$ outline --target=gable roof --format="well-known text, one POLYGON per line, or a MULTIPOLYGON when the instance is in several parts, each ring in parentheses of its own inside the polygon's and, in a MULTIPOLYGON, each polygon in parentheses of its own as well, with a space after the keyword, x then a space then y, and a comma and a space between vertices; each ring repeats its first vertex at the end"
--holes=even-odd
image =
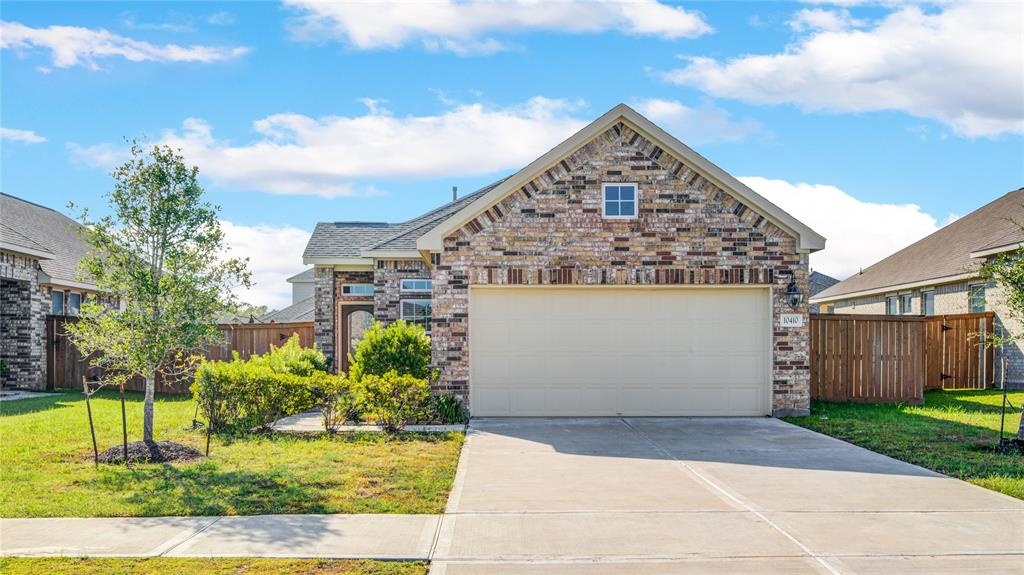
POLYGON ((337 263, 339 259, 350 259, 367 257, 362 252, 376 250, 415 250, 416 241, 420 236, 441 221, 487 192, 504 180, 500 180, 407 221, 398 223, 374 222, 323 222, 317 223, 303 254, 303 261, 307 264, 324 264, 337 263))
POLYGON ((798 249, 813 251, 823 249, 826 240, 807 226, 742 183, 625 104, 620 104, 518 172, 509 177, 474 201, 435 226, 417 240, 417 249, 424 252, 437 252, 442 250, 444 238, 540 174, 549 169, 563 159, 618 122, 622 122, 658 144, 702 176, 748 205, 796 238, 798 249))
POLYGON ((82 227, 79 223, 55 210, 0 192, 0 211, 3 227, 2 234, 4 242, 21 244, 25 247, 43 250, 50 255, 45 259, 40 259, 39 264, 42 272, 40 282, 95 290, 95 285, 79 280, 79 264, 88 253, 91 247, 79 236, 79 231, 82 227))
POLYGON ((840 280, 817 271, 812 271, 809 275, 809 294, 812 296, 840 282, 840 280))
POLYGON ((1011 249, 1024 240, 1024 234, 1017 222, 1024 224, 1024 188, 1010 192, 951 223, 924 238, 872 265, 855 275, 821 292, 812 298, 812 302, 832 300, 855 295, 864 295, 912 286, 916 284, 940 283, 973 277, 981 261, 977 256, 978 252, 993 248, 1011 249))
POLYGON ((307 269, 286 279, 287 282, 292 283, 310 283, 315 281, 315 268, 308 268, 307 269))

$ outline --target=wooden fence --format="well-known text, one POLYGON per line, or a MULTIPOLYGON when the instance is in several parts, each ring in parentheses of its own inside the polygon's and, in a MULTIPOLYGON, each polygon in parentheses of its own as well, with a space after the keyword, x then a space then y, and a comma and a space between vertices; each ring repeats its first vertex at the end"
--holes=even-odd
POLYGON ((850 401, 880 403, 922 403, 924 389, 941 388, 950 389, 985 388, 993 382, 993 350, 984 345, 986 334, 991 334, 994 326, 994 313, 918 317, 914 316, 812 314, 810 322, 811 382, 811 398, 829 401, 850 401))
MULTIPOLYGON (((271 345, 280 346, 293 334, 298 334, 302 347, 313 347, 313 322, 252 324, 223 324, 219 326, 223 335, 222 343, 204 351, 205 358, 213 360, 230 359, 234 350, 244 359, 254 354, 267 353, 271 345)), ((67 337, 65 323, 77 321, 76 317, 48 316, 46 321, 47 337, 47 389, 66 388, 80 389, 82 374, 92 380, 100 375, 90 368, 77 349, 67 337)), ((191 383, 190 379, 168 379, 157 376, 156 389, 157 393, 186 394, 191 383)), ((144 382, 140 377, 129 382, 125 389, 133 391, 144 391, 144 382)))

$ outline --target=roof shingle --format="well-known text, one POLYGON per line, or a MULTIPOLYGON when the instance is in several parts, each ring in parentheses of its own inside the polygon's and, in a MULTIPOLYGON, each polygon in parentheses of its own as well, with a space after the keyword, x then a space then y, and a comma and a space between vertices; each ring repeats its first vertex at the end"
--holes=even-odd
MULTIPOLYGON (((89 245, 79 236, 80 224, 57 211, 4 193, 0 193, 0 217, 4 230, 4 237, 24 238, 38 246, 53 254, 53 258, 39 261, 42 271, 54 281, 91 284, 82 281, 79 275, 79 264, 89 251, 89 245)), ((16 239, 13 243, 20 243, 16 239)))

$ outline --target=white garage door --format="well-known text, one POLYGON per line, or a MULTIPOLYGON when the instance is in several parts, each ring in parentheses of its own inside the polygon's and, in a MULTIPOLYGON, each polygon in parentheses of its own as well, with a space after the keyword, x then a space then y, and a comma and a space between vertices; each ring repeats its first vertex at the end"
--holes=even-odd
POLYGON ((666 415, 670 416, 763 415, 770 413, 769 351, 770 347, 768 291, 764 289, 726 288, 499 288, 472 288, 470 296, 470 407, 474 416, 563 416, 666 415))

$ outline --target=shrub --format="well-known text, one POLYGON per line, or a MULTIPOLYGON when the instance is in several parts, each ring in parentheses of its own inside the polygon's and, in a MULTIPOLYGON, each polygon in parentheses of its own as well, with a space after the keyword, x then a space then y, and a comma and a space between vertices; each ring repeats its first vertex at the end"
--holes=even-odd
POLYGON ((358 421, 360 414, 358 401, 349 380, 342 375, 335 375, 323 373, 322 376, 314 376, 313 391, 319 406, 326 433, 335 433, 338 427, 348 421, 358 421))
POLYGON ((317 396, 313 391, 318 387, 330 387, 325 378, 332 377, 324 371, 327 364, 323 354, 319 350, 300 347, 297 335, 280 347, 272 347, 269 353, 240 360, 236 351, 231 361, 203 362, 197 369, 191 390, 195 399, 208 416, 214 431, 246 431, 256 428, 266 429, 282 417, 310 409, 316 405, 317 396))
POLYGON ((349 378, 357 382, 367 375, 382 376, 391 371, 395 371, 399 375, 408 375, 418 379, 425 379, 429 377, 429 366, 431 359, 430 340, 422 327, 400 320, 390 324, 386 327, 376 321, 364 334, 364 338, 357 347, 354 357, 349 358, 351 365, 349 378))
POLYGON ((362 377, 357 386, 360 403, 367 412, 372 414, 387 433, 396 433, 404 429, 406 423, 423 415, 430 395, 430 387, 427 380, 391 370, 382 375, 369 374, 362 377))
POLYGON ((445 424, 456 424, 465 423, 469 417, 468 411, 462 402, 457 396, 443 394, 431 397, 429 413, 427 419, 445 424))

